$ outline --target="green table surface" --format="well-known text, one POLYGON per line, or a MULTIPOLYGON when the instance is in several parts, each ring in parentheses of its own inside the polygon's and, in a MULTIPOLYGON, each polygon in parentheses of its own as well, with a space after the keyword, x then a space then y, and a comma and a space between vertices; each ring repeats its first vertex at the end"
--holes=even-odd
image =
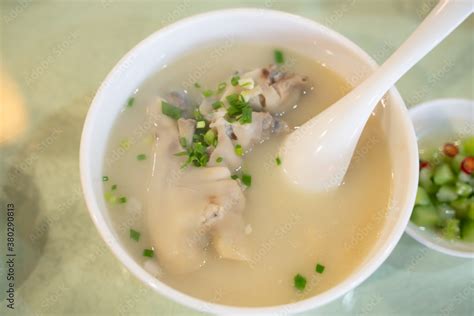
MULTIPOLYGON (((3 75, 10 78, 22 99, 26 117, 25 126, 15 126, 22 132, 7 143, 0 143, 0 197, 1 203, 0 252, 0 315, 120 315, 191 315, 197 313, 159 295, 140 282, 125 269, 105 245, 89 216, 80 189, 78 154, 81 130, 91 99, 102 80, 121 57, 146 36, 180 18, 211 10, 235 7, 264 7, 291 12, 313 19, 338 31, 362 47, 379 62, 384 61, 420 22, 435 1, 429 0, 270 1, 192 1, 131 1, 108 0, 96 1, 0 0, 0 64, 3 75), (6 308, 6 203, 15 203, 16 243, 16 278, 15 311, 6 308)), ((405 234, 386 262, 364 283, 341 298, 306 315, 474 315, 474 261, 446 256, 426 248, 405 234)), ((474 17, 470 18, 403 78, 397 85, 409 108, 425 100, 448 97, 473 98, 474 34, 474 17)), ((10 118, 4 110, 11 106, 2 95, 1 102, 0 123, 5 124, 10 118)))

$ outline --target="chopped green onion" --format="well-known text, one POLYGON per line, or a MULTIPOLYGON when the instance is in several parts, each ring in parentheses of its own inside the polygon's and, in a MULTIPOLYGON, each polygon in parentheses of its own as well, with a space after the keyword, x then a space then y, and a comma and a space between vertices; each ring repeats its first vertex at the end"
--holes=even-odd
POLYGON ((200 87, 201 89, 201 85, 197 82, 196 83, 195 81, 194 86, 199 89, 200 87))
POLYGON ((239 120, 239 123, 244 124, 253 122, 252 121, 252 108, 250 107, 246 107, 242 109, 242 114, 239 120))
POLYGON ((123 196, 119 198, 118 201, 118 202, 122 204, 127 202, 127 198, 123 196))
POLYGON ((295 288, 301 291, 303 291, 305 289, 306 283, 306 278, 299 274, 296 274, 294 278, 294 284, 295 288))
POLYGON ((175 153, 174 156, 183 156, 188 155, 188 152, 187 151, 183 151, 181 152, 175 153))
POLYGON ((129 149, 131 145, 130 146, 130 141, 128 139, 124 139, 120 141, 120 147, 125 150, 128 150, 129 149))
POLYGON ((275 159, 276 163, 278 166, 281 165, 281 158, 277 156, 275 159))
POLYGON ((115 203, 117 199, 116 196, 113 195, 112 192, 105 192, 104 197, 106 201, 106 202, 111 203, 115 203))
POLYGON ((237 86, 239 84, 240 76, 236 75, 237 76, 233 76, 231 79, 231 82, 232 86, 237 86))
POLYGON ((198 121, 196 124, 196 128, 201 129, 206 127, 206 122, 204 121, 198 121))
POLYGON ((204 141, 209 145, 214 145, 216 140, 216 136, 214 131, 211 129, 209 129, 204 135, 204 141))
POLYGON ((245 186, 250 187, 252 182, 252 178, 251 175, 243 173, 242 176, 242 182, 245 186))
POLYGON ((239 80, 239 83, 240 87, 251 89, 253 89, 255 84, 253 80, 249 78, 245 79, 243 79, 239 80))
POLYGON ((144 154, 140 154, 136 156, 137 160, 142 161, 142 160, 146 160, 146 155, 144 154))
MULTIPOLYGON (((207 150, 208 146, 204 144, 200 141, 196 141, 189 147, 187 151, 180 153, 174 154, 178 156, 183 155, 187 155, 188 157, 187 161, 183 164, 181 168, 184 168, 190 164, 192 164, 197 167, 205 167, 207 164, 209 160, 209 154, 207 150)), ((202 134, 200 137, 203 138, 202 134)))
POLYGON ((187 146, 187 139, 184 137, 180 137, 179 141, 181 146, 184 148, 188 147, 187 146))
POLYGON ((233 121, 238 120, 241 124, 252 123, 252 109, 249 103, 245 101, 244 97, 240 94, 232 94, 225 97, 229 104, 227 111, 227 116, 229 121, 233 121))
POLYGON ((324 272, 325 268, 326 267, 322 265, 318 263, 317 262, 315 269, 316 272, 322 274, 324 272))
POLYGON ((283 52, 279 50, 275 50, 274 53, 274 59, 277 65, 278 64, 283 64, 284 62, 284 57, 283 52))
POLYGON ((226 89, 227 85, 225 82, 223 82, 219 84, 217 89, 217 93, 215 94, 219 94, 221 93, 226 89))
POLYGON ((213 103, 212 106, 214 110, 216 110, 222 107, 224 106, 222 105, 224 105, 222 101, 217 101, 213 103))
POLYGON ((143 254, 143 256, 147 257, 151 257, 149 258, 153 257, 154 253, 155 252, 151 249, 144 249, 143 254))
POLYGON ((199 121, 204 119, 204 118, 202 114, 199 109, 200 108, 196 108, 193 113, 193 115, 195 119, 195 120, 199 121))
POLYGON ((182 110, 179 108, 171 104, 164 101, 162 101, 162 113, 173 119, 178 120, 182 115, 182 110))
POLYGON ((235 175, 231 175, 231 179, 236 180, 238 179, 238 175, 234 174, 235 175))
POLYGON ((222 157, 218 157, 216 160, 217 163, 221 163, 223 160, 223 158, 222 157))
POLYGON ((107 176, 103 176, 102 179, 103 182, 105 182, 109 180, 109 177, 107 176))
POLYGON ((135 99, 134 97, 130 97, 127 102, 127 107, 132 107, 134 103, 135 99))
POLYGON ((213 95, 213 91, 211 90, 206 90, 202 92, 203 96, 205 97, 209 97, 213 95))
POLYGON ((111 190, 113 191, 117 189, 117 185, 115 184, 111 186, 111 190))
POLYGON ((130 238, 138 242, 140 238, 140 232, 137 231, 133 229, 130 229, 130 238))
POLYGON ((238 143, 235 147, 235 154, 238 156, 243 156, 243 150, 241 145, 239 144, 238 143))

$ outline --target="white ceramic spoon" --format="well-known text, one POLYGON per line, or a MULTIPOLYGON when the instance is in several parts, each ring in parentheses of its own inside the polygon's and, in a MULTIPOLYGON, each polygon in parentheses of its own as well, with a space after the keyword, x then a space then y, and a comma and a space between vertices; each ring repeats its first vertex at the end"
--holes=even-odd
POLYGON ((348 168, 356 146, 366 123, 378 102, 383 96, 401 77, 450 33, 473 12, 473 0, 441 0, 417 29, 387 61, 367 79, 344 97, 310 120, 288 136, 280 150, 282 161, 283 170, 292 181, 303 188, 314 191, 325 191, 336 187, 340 185, 348 168))

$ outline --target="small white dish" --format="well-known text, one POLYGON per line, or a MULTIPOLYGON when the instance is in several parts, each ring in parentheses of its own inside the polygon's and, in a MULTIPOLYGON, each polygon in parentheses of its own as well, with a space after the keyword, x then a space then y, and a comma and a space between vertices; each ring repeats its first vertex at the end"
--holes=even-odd
POLYGON ((404 103, 396 89, 392 88, 386 95, 382 104, 379 108, 383 130, 388 140, 388 149, 392 159, 391 203, 386 213, 386 219, 377 241, 365 259, 349 276, 333 287, 322 293, 297 302, 283 305, 256 307, 238 307, 213 303, 192 297, 169 286, 146 271, 127 251, 114 230, 103 196, 102 172, 106 145, 113 125, 127 99, 143 81, 178 57, 193 49, 218 41, 229 43, 240 41, 254 41, 292 50, 317 60, 344 78, 352 85, 356 85, 366 78, 377 66, 374 60, 356 45, 341 35, 313 21, 298 16, 276 11, 257 9, 234 9, 207 13, 184 19, 162 29, 148 37, 121 59, 102 84, 93 101, 88 113, 82 135, 80 153, 81 180, 86 203, 96 227, 111 250, 130 272, 157 292, 184 305, 201 311, 225 315, 246 314, 250 315, 298 313, 323 305, 340 297, 367 279, 388 257, 400 239, 407 225, 415 199, 418 180, 418 162, 416 137, 404 103))
MULTIPOLYGON (((437 147, 447 141, 454 140, 474 135, 474 100, 460 99, 437 99, 420 104, 410 109, 409 114, 414 125, 420 148, 427 147, 437 147)), ((406 230, 409 235, 422 244, 432 249, 452 256, 470 258, 474 258, 474 243, 467 243, 459 241, 452 241, 446 240, 431 231, 420 228, 410 221, 406 230)))

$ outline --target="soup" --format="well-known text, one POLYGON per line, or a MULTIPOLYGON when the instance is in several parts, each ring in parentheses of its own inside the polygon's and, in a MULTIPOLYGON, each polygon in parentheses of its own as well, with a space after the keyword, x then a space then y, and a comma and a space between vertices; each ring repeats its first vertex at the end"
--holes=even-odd
POLYGON ((377 115, 371 117, 365 129, 343 184, 337 190, 321 193, 310 193, 302 191, 287 179, 282 169, 278 150, 285 136, 348 92, 351 88, 344 80, 320 63, 291 51, 281 51, 264 45, 235 43, 210 46, 193 52, 164 67, 146 81, 124 105, 110 136, 104 168, 104 184, 105 196, 116 232, 131 254, 146 270, 170 286, 194 297, 221 304, 240 306, 267 306, 294 302, 323 292, 338 284, 362 264, 374 245, 382 229, 391 191, 391 166, 387 143, 377 115))

